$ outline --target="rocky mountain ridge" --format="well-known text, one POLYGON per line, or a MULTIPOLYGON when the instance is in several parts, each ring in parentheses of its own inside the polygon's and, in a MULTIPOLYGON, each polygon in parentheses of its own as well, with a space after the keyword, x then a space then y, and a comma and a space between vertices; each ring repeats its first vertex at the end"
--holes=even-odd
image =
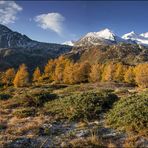
POLYGON ((35 66, 40 65, 44 65, 47 61, 48 59, 57 57, 62 54, 70 51, 71 49, 71 47, 70 46, 57 44, 51 43, 46 43, 35 41, 31 39, 25 35, 23 35, 17 32, 12 31, 12 30, 7 27, 3 25, 0 25, 0 70, 6 69, 10 67, 15 67, 17 68, 21 63, 25 63, 30 67, 31 67, 33 70, 35 66))

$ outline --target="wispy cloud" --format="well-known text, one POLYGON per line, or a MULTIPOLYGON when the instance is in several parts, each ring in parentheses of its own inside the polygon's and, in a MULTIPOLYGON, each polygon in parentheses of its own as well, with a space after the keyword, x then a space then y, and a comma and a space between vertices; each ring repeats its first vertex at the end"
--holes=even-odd
POLYGON ((6 1, 0 0, 0 23, 6 25, 10 23, 14 23, 17 18, 16 16, 19 11, 22 11, 23 8, 17 4, 13 1, 6 1))
POLYGON ((62 35, 63 27, 62 28, 63 24, 63 21, 66 19, 59 13, 46 13, 48 14, 43 14, 39 15, 34 18, 35 22, 39 23, 38 24, 41 28, 47 30, 45 29, 49 29, 55 32, 60 35, 62 35))

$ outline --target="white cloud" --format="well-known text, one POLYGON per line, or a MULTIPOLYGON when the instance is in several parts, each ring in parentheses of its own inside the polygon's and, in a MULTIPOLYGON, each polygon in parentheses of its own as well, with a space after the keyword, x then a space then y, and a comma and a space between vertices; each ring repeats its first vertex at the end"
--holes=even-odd
POLYGON ((18 12, 22 10, 22 7, 17 4, 13 1, 6 1, 0 0, 0 23, 6 25, 10 23, 14 23, 17 18, 16 15, 18 12))
POLYGON ((38 24, 41 28, 47 30, 45 29, 49 29, 55 32, 60 35, 62 34, 63 26, 62 28, 63 22, 65 19, 60 13, 46 13, 48 14, 43 14, 39 15, 34 18, 35 22, 39 23, 38 24))

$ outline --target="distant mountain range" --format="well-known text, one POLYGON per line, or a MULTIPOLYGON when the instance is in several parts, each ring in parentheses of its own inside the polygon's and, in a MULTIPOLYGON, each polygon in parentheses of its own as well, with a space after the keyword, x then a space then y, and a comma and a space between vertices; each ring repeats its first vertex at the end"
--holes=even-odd
POLYGON ((61 55, 63 55, 75 61, 80 61, 82 62, 86 60, 92 63, 99 62, 117 61, 123 62, 130 65, 148 61, 148 33, 143 33, 139 35, 133 32, 126 34, 121 38, 108 29, 105 29, 98 32, 92 32, 88 33, 79 40, 74 42, 72 41, 66 42, 62 44, 46 43, 35 41, 26 36, 14 31, 3 25, 0 25, 0 71, 6 70, 8 68, 12 67, 17 68, 20 64, 24 63, 28 66, 30 71, 33 71, 39 65, 42 69, 49 59, 55 58, 61 55))
POLYGON ((144 33, 140 35, 138 35, 132 32, 127 34, 123 35, 123 37, 120 37, 115 34, 110 30, 109 29, 105 29, 98 32, 92 32, 88 33, 82 37, 82 38, 77 41, 73 43, 73 48, 70 52, 65 54, 65 56, 76 61, 85 62, 83 61, 88 61, 91 63, 97 63, 95 62, 103 63, 111 61, 116 62, 121 62, 125 64, 131 65, 135 65, 142 62, 148 62, 148 33, 144 33))
POLYGON ((85 35, 80 39, 77 41, 73 42, 69 41, 64 43, 64 44, 72 46, 84 46, 101 45, 110 45, 114 44, 123 43, 137 44, 145 46, 148 46, 148 32, 140 34, 135 34, 137 33, 131 32, 126 34, 121 37, 120 37, 115 34, 110 30, 109 29, 105 29, 103 30, 102 30, 98 32, 90 32, 85 35))
POLYGON ((133 31, 131 32, 126 34, 122 36, 123 39, 128 40, 134 41, 138 44, 146 46, 148 46, 148 32, 140 34, 138 34, 133 31))

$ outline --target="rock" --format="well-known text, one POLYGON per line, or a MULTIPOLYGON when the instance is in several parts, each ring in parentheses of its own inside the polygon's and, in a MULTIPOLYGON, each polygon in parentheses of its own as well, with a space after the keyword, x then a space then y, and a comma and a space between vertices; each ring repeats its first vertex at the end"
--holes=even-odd
POLYGON ((139 147, 148 148, 148 140, 146 138, 142 137, 140 137, 136 143, 136 146, 139 147))
POLYGON ((78 137, 84 137, 88 135, 89 133, 89 131, 87 130, 81 130, 77 132, 75 136, 78 137))
POLYGON ((67 147, 67 143, 66 142, 62 142, 60 146, 63 147, 67 147))
POLYGON ((6 144, 4 147, 10 147, 21 148, 19 147, 23 148, 30 147, 35 147, 39 144, 38 143, 35 139, 27 138, 19 138, 15 140, 6 144))

